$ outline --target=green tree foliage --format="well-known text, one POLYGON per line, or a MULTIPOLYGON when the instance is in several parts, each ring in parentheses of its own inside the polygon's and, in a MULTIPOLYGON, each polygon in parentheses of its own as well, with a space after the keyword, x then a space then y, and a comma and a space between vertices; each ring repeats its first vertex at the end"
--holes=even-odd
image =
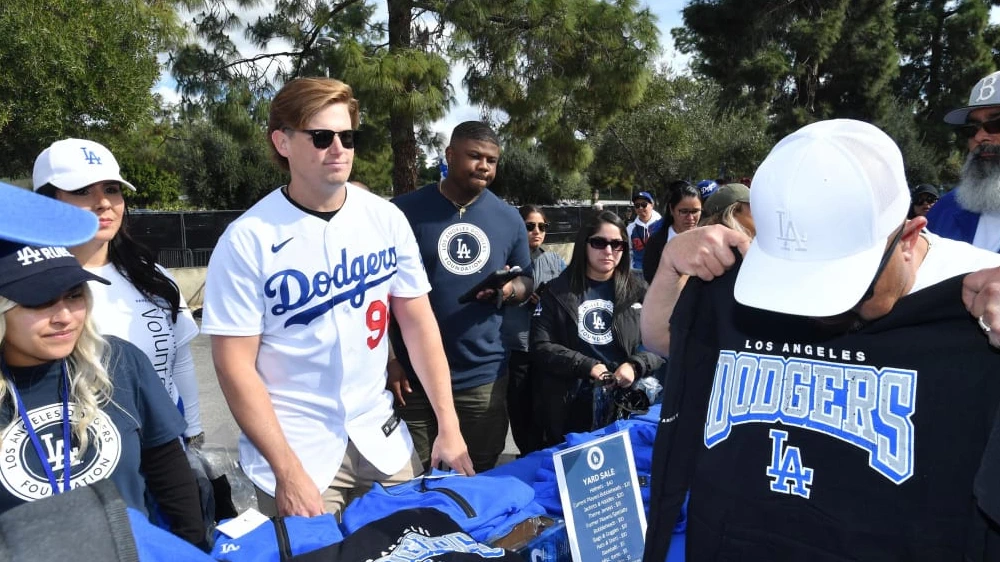
POLYGON ((736 177, 752 174, 773 143, 762 117, 754 112, 720 109, 720 87, 707 80, 696 81, 688 77, 670 77, 665 70, 655 75, 643 99, 637 108, 625 113, 600 134, 595 144, 597 156, 589 171, 591 183, 602 190, 611 189, 617 198, 628 198, 629 193, 640 189, 654 192, 661 196, 667 184, 676 179, 696 180, 717 177, 721 174, 736 177))
POLYGON ((903 156, 906 176, 911 186, 915 186, 921 183, 941 184, 942 182, 950 183, 956 180, 959 172, 957 166, 941 165, 939 156, 931 146, 923 141, 924 135, 918 124, 917 109, 915 104, 901 99, 892 100, 890 109, 881 120, 875 123, 881 128, 897 143, 903 156))
POLYGON ((783 0, 693 0, 683 11, 685 26, 672 31, 680 51, 693 55, 692 68, 698 76, 712 79, 720 85, 720 100, 724 108, 748 110, 771 116, 771 129, 780 135, 814 120, 843 116, 877 121, 888 109, 891 98, 890 82, 897 70, 898 53, 893 40, 893 2, 889 0, 821 0, 789 3, 783 0))
POLYGON ((160 73, 156 54, 170 46, 178 36, 179 28, 173 2, 169 0, 117 0, 96 2, 87 0, 46 0, 26 2, 6 1, 0 11, 0 176, 29 174, 35 157, 53 141, 66 137, 103 138, 124 134, 148 117, 153 101, 151 90, 160 73))
POLYGON ((504 198, 516 205, 531 203, 545 205, 556 204, 559 200, 574 199, 586 199, 589 195, 589 187, 579 174, 558 174, 539 148, 527 148, 516 145, 504 150, 500 159, 495 180, 490 189, 500 197, 504 198))
POLYGON ((991 45, 1000 45, 997 39, 997 28, 989 25, 989 3, 979 0, 960 0, 956 2, 941 0, 908 0, 897 3, 895 19, 900 53, 903 59, 896 85, 899 95, 913 105, 917 124, 927 143, 934 147, 934 161, 946 159, 954 147, 952 129, 941 121, 946 111, 966 104, 970 90, 977 81, 998 66, 991 57, 991 45))
POLYGON ((538 143, 553 165, 560 170, 581 170, 592 157, 584 139, 640 99, 648 76, 648 63, 657 50, 655 25, 649 10, 638 10, 636 0, 518 0, 514 3, 497 0, 387 0, 388 22, 375 22, 373 6, 360 0, 288 0, 277 3, 272 14, 244 24, 229 6, 251 6, 253 1, 190 0, 201 11, 195 21, 202 43, 185 46, 172 59, 172 71, 185 97, 220 99, 232 80, 245 81, 264 96, 289 78, 316 74, 338 77, 354 87, 372 138, 381 132, 382 144, 369 137, 372 159, 367 174, 382 166, 386 149, 392 153, 392 182, 397 194, 416 187, 421 140, 430 138, 428 126, 444 116, 453 100, 454 87, 448 77, 455 61, 469 65, 465 79, 472 101, 487 110, 503 110, 509 117, 506 132, 538 143), (247 59, 239 54, 228 34, 243 32, 260 47, 283 46, 278 52, 247 59))
POLYGON ((502 130, 510 137, 537 140, 538 147, 555 170, 565 172, 581 171, 592 161, 593 154, 587 137, 600 131, 623 111, 636 106, 642 97, 651 73, 651 61, 658 49, 658 33, 649 9, 640 9, 636 0, 605 2, 593 0, 495 0, 487 2, 476 0, 459 0, 449 4, 442 16, 455 25, 453 53, 469 66, 464 79, 471 101, 489 109, 502 109, 509 117, 502 130))
POLYGON ((222 99, 204 104, 201 111, 187 112, 176 124, 168 146, 168 166, 176 171, 187 191, 191 204, 199 208, 220 209, 246 209, 277 186, 287 182, 287 175, 271 159, 270 140, 266 138, 264 123, 268 110, 269 100, 261 98, 244 85, 237 84, 229 88, 222 99))

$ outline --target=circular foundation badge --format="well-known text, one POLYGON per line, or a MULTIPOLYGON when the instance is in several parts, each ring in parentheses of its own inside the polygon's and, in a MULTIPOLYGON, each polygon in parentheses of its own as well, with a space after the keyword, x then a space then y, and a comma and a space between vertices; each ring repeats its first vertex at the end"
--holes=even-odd
MULTIPOLYGON (((62 433, 62 404, 56 403, 30 410, 27 414, 37 434, 46 458, 40 459, 21 419, 17 418, 2 435, 2 457, 0 461, 0 482, 10 494, 25 501, 32 501, 53 495, 51 486, 41 462, 48 463, 61 487, 64 457, 64 443, 62 433)), ((71 489, 108 478, 113 473, 121 458, 121 434, 105 412, 99 410, 88 428, 89 445, 82 459, 76 446, 71 452, 71 489)), ((70 404, 70 417, 74 418, 75 406, 70 404)))
POLYGON ((476 226, 468 223, 459 223, 446 228, 439 237, 437 246, 440 261, 447 270, 458 275, 467 275, 479 273, 490 257, 490 245, 489 240, 483 230, 476 226))
POLYGON ((613 318, 613 302, 602 299, 584 301, 578 308, 578 335, 584 341, 593 345, 606 345, 612 342, 613 336, 612 332, 613 318))

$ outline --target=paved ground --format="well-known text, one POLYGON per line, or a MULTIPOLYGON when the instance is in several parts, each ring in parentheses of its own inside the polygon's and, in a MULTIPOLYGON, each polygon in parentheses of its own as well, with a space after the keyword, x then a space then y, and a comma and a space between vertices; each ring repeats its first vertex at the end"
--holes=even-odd
MULTIPOLYGON (((230 412, 218 384, 212 362, 209 337, 205 335, 199 335, 191 344, 199 384, 200 404, 202 421, 208 443, 223 445, 233 451, 234 459, 239 457, 236 452, 239 429, 230 412)), ((507 446, 500 460, 500 464, 511 461, 518 452, 508 432, 507 446)))

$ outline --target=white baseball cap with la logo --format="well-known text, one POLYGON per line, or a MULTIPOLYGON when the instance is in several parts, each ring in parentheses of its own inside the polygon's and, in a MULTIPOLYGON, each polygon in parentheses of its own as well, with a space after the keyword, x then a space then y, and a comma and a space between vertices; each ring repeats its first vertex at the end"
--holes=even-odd
POLYGON ((893 140, 878 128, 865 122, 843 119, 817 122, 802 128, 781 140, 761 163, 753 179, 750 200, 757 233, 737 275, 734 297, 743 305, 782 313, 815 317, 832 316, 847 311, 860 302, 877 271, 890 237, 905 221, 910 201, 902 155, 893 140))
POLYGON ((119 164, 110 151, 101 144, 89 140, 69 138, 58 141, 49 146, 36 158, 33 171, 33 186, 36 191, 44 185, 50 184, 64 191, 75 191, 92 184, 104 181, 116 181, 135 191, 135 187, 121 177, 119 164))

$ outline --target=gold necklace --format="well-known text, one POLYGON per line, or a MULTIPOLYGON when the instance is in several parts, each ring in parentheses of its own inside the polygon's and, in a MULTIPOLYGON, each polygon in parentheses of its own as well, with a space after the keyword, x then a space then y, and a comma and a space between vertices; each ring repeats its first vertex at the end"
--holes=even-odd
POLYGON ((439 193, 447 200, 458 210, 459 218, 462 218, 467 207, 474 203, 478 198, 482 195, 483 191, 480 192, 468 202, 464 204, 459 204, 450 199, 444 192, 440 183, 439 185, 439 193))

